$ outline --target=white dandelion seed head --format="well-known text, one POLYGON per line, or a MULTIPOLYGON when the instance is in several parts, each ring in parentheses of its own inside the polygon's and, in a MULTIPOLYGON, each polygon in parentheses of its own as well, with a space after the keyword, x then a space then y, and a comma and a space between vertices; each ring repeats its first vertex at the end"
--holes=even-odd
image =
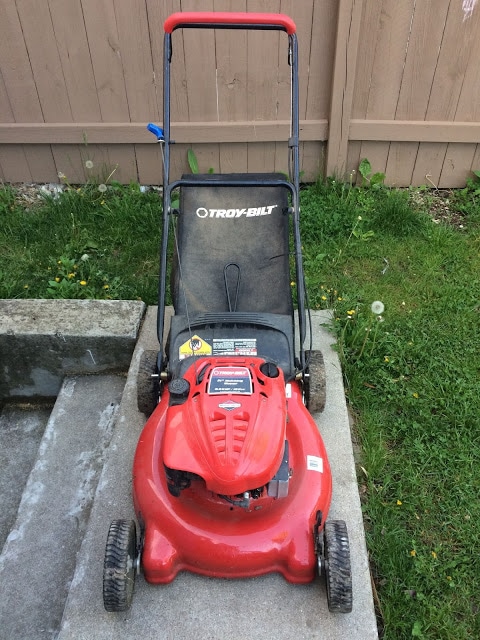
POLYGON ((377 315, 381 315, 384 311, 385 308, 383 302, 377 300, 372 303, 371 308, 372 313, 376 314, 377 315))
POLYGON ((85 165, 86 168, 88 169, 92 169, 94 165, 94 163, 90 160, 86 160, 85 165))
POLYGON ((103 184, 99 184, 98 187, 99 192, 104 193, 107 191, 107 187, 106 185, 102 183, 103 184))

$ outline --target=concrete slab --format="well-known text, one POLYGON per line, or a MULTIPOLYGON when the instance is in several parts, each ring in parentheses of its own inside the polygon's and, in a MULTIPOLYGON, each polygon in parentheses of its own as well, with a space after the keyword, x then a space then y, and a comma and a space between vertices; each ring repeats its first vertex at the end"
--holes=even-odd
POLYGON ((137 301, 89 300, 0 300, 0 401, 10 398, 56 397, 65 376, 127 371, 135 345, 138 332, 145 310, 144 302, 137 301))
POLYGON ((6 405, 0 415, 0 494, 1 498, 0 521, 0 549, 2 549, 9 533, 16 519, 19 506, 25 485, 35 461, 40 443, 51 412, 51 407, 35 406, 6 405))
POLYGON ((170 586, 149 586, 141 575, 137 580, 132 609, 124 614, 105 613, 102 600, 102 576, 105 541, 110 521, 116 518, 134 518, 131 500, 131 469, 135 447, 145 420, 136 408, 136 377, 140 356, 144 349, 158 349, 155 333, 155 309, 149 308, 132 361, 119 412, 119 418, 96 493, 88 528, 80 552, 59 635, 59 640, 100 640, 140 638, 144 640, 207 639, 251 640, 256 639, 374 640, 378 637, 372 597, 362 518, 356 480, 348 418, 338 355, 330 348, 333 338, 322 325, 329 320, 324 312, 313 312, 314 347, 323 350, 327 372, 327 404, 324 412, 317 417, 319 428, 325 440, 333 473, 334 491, 330 517, 346 519, 351 540, 354 599, 353 613, 345 615, 333 615, 328 612, 325 589, 320 581, 304 586, 292 586, 277 575, 245 580, 214 580, 190 574, 181 574, 170 586))
POLYGON ((0 638, 8 640, 21 639, 44 640, 56 637, 62 616, 69 587, 75 568, 77 556, 89 518, 91 506, 104 460, 105 450, 110 440, 125 381, 123 376, 85 376, 65 380, 50 417, 38 450, 38 455, 25 487, 14 527, 9 534, 0 557, 0 582, 2 595, 0 599, 0 638))

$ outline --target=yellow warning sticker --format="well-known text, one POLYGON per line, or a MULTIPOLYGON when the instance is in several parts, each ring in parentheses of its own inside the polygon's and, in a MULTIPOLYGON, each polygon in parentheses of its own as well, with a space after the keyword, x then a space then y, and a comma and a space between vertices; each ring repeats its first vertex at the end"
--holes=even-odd
POLYGON ((197 335, 194 335, 187 341, 179 347, 179 360, 184 359, 193 355, 198 356, 208 356, 212 354, 212 348, 210 344, 201 338, 197 335))

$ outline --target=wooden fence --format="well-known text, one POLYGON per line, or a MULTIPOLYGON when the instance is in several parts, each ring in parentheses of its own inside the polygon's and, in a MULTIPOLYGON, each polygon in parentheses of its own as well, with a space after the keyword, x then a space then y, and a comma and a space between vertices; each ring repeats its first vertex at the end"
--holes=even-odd
MULTIPOLYGON (((447 187, 464 185, 472 169, 480 169, 480 1, 472 0, 207 0, 201 3, 193 0, 0 0, 0 179, 9 182, 32 181, 57 181, 59 171, 73 184, 92 177, 105 180, 114 169, 113 179, 153 184, 161 182, 161 159, 158 146, 145 128, 147 121, 162 122, 163 21, 171 12, 193 10, 282 12, 291 16, 298 26, 300 75, 301 167, 305 181, 326 174, 350 179, 362 158, 368 157, 374 170, 386 172, 388 182, 395 185, 423 184, 447 187), (87 159, 94 163, 92 170, 84 166, 87 159)), ((193 146, 201 171, 286 171, 290 90, 286 35, 278 32, 179 30, 173 34, 172 98, 173 178, 188 170, 187 148, 193 146)))

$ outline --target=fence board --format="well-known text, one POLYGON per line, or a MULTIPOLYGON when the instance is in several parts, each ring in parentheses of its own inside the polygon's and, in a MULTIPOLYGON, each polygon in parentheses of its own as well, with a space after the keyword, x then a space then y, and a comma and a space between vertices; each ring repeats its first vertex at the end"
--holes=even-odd
MULTIPOLYGON (((449 6, 449 0, 426 0, 415 4, 410 33, 407 47, 405 65, 395 117, 400 120, 425 120, 432 84, 449 6)), ((395 182, 406 186, 411 183, 418 151, 418 144, 391 143, 390 150, 385 174, 395 176, 395 182)))
MULTIPOLYGON (((462 20, 462 34, 466 47, 465 55, 468 59, 463 76, 463 81, 460 89, 457 106, 455 112, 454 121, 471 121, 476 122, 480 121, 480 39, 479 35, 480 27, 480 12, 472 13, 470 18, 462 20)), ((440 184, 446 184, 459 187, 464 186, 470 170, 476 150, 476 146, 472 144, 468 145, 463 145, 456 143, 450 143, 447 147, 445 159, 440 178, 440 184)))
POLYGON ((332 94, 330 110, 330 125, 326 165, 327 175, 343 174, 347 168, 346 164, 348 147, 349 123, 352 111, 352 104, 357 61, 357 54, 359 49, 361 16, 363 4, 361 0, 340 0, 339 5, 336 45, 334 60, 332 84, 332 94))
MULTIPOLYGON (((465 73, 474 43, 478 40, 478 11, 468 20, 464 22, 464 16, 459 2, 450 1, 438 62, 436 68, 427 112, 426 119, 451 121, 455 119, 465 73)), ((435 159, 431 154, 431 149, 420 144, 416 162, 420 167, 424 167, 434 183, 439 186, 448 186, 447 180, 441 178, 444 167, 447 174, 451 174, 451 167, 450 163, 445 164, 447 145, 439 143, 438 148, 435 152, 435 159)))
MULTIPOLYGON (((399 97, 399 90, 404 72, 406 52, 415 4, 415 0, 410 0, 399 3, 395 0, 383 0, 381 4, 376 0, 366 0, 376 7, 377 15, 372 15, 373 25, 364 24, 362 28, 363 33, 368 33, 375 41, 375 48, 368 88, 368 98, 366 104, 365 116, 366 120, 375 119, 394 119, 399 97)), ((390 143, 378 144, 367 143, 361 147, 360 157, 368 157, 375 170, 385 172, 387 164, 390 143)))

